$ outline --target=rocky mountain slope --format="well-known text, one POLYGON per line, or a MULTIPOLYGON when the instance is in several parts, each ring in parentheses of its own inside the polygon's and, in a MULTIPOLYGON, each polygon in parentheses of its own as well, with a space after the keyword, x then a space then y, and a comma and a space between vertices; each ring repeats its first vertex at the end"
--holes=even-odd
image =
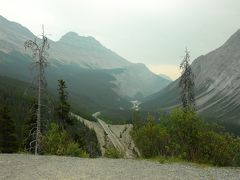
MULTIPOLYGON (((160 77, 151 72, 145 65, 132 63, 128 61, 102 45, 102 44, 92 37, 86 37, 80 36, 76 33, 70 32, 64 35, 59 41, 54 41, 50 40, 50 48, 49 52, 50 56, 49 63, 52 68, 57 68, 58 70, 64 78, 68 78, 70 76, 76 76, 71 72, 71 67, 79 68, 79 71, 86 69, 89 70, 102 70, 102 72, 112 78, 110 84, 115 87, 111 89, 121 98, 135 98, 149 95, 156 92, 166 86, 170 81, 160 77), (66 66, 70 71, 63 71, 67 69, 59 69, 66 66)), ((31 56, 29 51, 25 50, 23 45, 26 40, 36 37, 28 29, 17 23, 9 21, 0 15, 0 61, 3 61, 4 57, 14 54, 16 56, 17 54, 24 59, 31 60, 27 55, 31 56)), ((20 77, 25 76, 22 69, 18 69, 20 77)), ((80 83, 82 82, 75 81, 75 83, 80 83)), ((14 66, 15 62, 10 65, 14 66)), ((6 64, 4 68, 8 68, 6 64)), ((1 74, 5 76, 9 74, 1 74)))
MULTIPOLYGON (((240 56, 240 30, 239 30, 229 38, 224 45, 213 51, 196 59, 192 64, 192 68, 195 75, 196 91, 196 101, 198 112, 203 116, 220 121, 236 124, 240 125, 240 56)), ((150 110, 152 109, 156 110, 163 109, 167 110, 172 108, 180 104, 180 90, 178 86, 179 80, 176 80, 168 86, 159 92, 147 98, 146 97, 146 101, 141 108, 150 110)))
POLYGON ((73 32, 69 32, 64 35, 63 35, 59 41, 53 42, 50 44, 52 45, 50 50, 51 56, 52 58, 62 62, 65 63, 71 63, 80 65, 82 67, 94 69, 111 69, 125 67, 130 65, 133 63, 131 63, 105 47, 93 37, 89 36, 90 37, 79 36, 77 33, 73 32))

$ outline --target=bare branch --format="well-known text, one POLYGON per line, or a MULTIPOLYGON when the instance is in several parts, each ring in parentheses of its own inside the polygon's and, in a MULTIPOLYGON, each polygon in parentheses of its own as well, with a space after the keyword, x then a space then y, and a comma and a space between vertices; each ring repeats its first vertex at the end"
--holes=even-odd
POLYGON ((39 146, 41 138, 41 121, 42 115, 41 117, 42 101, 42 97, 43 89, 46 88, 46 79, 44 75, 45 73, 44 69, 48 66, 47 59, 48 55, 47 50, 49 49, 49 45, 48 40, 44 33, 44 25, 43 27, 43 32, 41 36, 41 40, 40 43, 37 43, 37 39, 31 40, 26 41, 24 44, 25 49, 29 49, 28 48, 32 50, 32 56, 36 61, 33 66, 37 69, 38 73, 37 78, 38 93, 37 100, 38 98, 37 112, 37 119, 36 126, 30 130, 29 135, 33 135, 32 131, 34 130, 35 134, 35 140, 30 142, 30 148, 32 148, 32 145, 34 141, 35 143, 35 154, 37 155, 40 149, 39 146))

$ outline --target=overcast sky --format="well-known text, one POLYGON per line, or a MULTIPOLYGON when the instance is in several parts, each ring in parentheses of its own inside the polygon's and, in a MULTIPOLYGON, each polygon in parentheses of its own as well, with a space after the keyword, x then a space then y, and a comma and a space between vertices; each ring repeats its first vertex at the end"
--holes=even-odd
POLYGON ((192 60, 201 55, 213 50, 221 45, 236 31, 240 28, 240 0, 43 0, 39 1, 29 0, 1 0, 0 14, 12 21, 16 21, 27 27, 35 34, 40 34, 41 30, 41 24, 44 24, 47 33, 51 34, 50 39, 57 40, 64 34, 69 31, 73 31, 85 36, 93 36, 106 46, 125 58, 132 62, 141 62, 146 64, 150 69, 156 73, 162 73, 167 75, 174 79, 179 75, 179 70, 178 66, 181 61, 185 47, 188 47, 191 53, 192 60))

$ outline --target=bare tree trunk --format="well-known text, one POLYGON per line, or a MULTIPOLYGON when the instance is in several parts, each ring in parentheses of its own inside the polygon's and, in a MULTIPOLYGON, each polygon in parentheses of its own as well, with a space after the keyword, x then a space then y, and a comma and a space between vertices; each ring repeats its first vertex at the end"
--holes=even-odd
POLYGON ((38 102, 37 117, 37 122, 36 137, 35 153, 36 156, 38 154, 38 150, 40 141, 41 123, 41 86, 42 82, 41 81, 43 80, 41 80, 42 75, 41 70, 42 72, 41 59, 41 55, 39 55, 40 62, 39 63, 39 68, 38 83, 38 102))
POLYGON ((36 60, 36 66, 38 73, 37 77, 38 83, 37 81, 38 91, 38 99, 37 118, 36 129, 35 136, 36 134, 35 145, 35 155, 37 155, 38 154, 40 150, 41 132, 41 118, 42 96, 42 90, 44 86, 44 79, 45 81, 44 74, 44 69, 47 65, 47 60, 46 56, 48 55, 47 52, 47 51, 49 47, 48 40, 44 33, 44 27, 42 26, 43 33, 42 34, 42 42, 38 44, 36 37, 34 41, 30 40, 26 41, 25 44, 25 48, 31 48, 31 49, 33 52, 33 58, 37 59, 36 60))

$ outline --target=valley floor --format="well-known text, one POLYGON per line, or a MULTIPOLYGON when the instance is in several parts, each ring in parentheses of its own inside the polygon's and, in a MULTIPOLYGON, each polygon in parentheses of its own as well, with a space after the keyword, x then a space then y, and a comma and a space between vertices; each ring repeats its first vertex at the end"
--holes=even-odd
POLYGON ((0 154, 0 180, 15 179, 23 180, 32 179, 54 179, 58 180, 65 179, 75 179, 98 180, 138 180, 179 179, 189 180, 200 179, 233 179, 240 180, 240 168, 227 168, 207 167, 203 167, 190 164, 161 164, 143 160, 121 159, 111 159, 101 158, 93 159, 68 157, 48 156, 39 156, 20 154, 0 154))

